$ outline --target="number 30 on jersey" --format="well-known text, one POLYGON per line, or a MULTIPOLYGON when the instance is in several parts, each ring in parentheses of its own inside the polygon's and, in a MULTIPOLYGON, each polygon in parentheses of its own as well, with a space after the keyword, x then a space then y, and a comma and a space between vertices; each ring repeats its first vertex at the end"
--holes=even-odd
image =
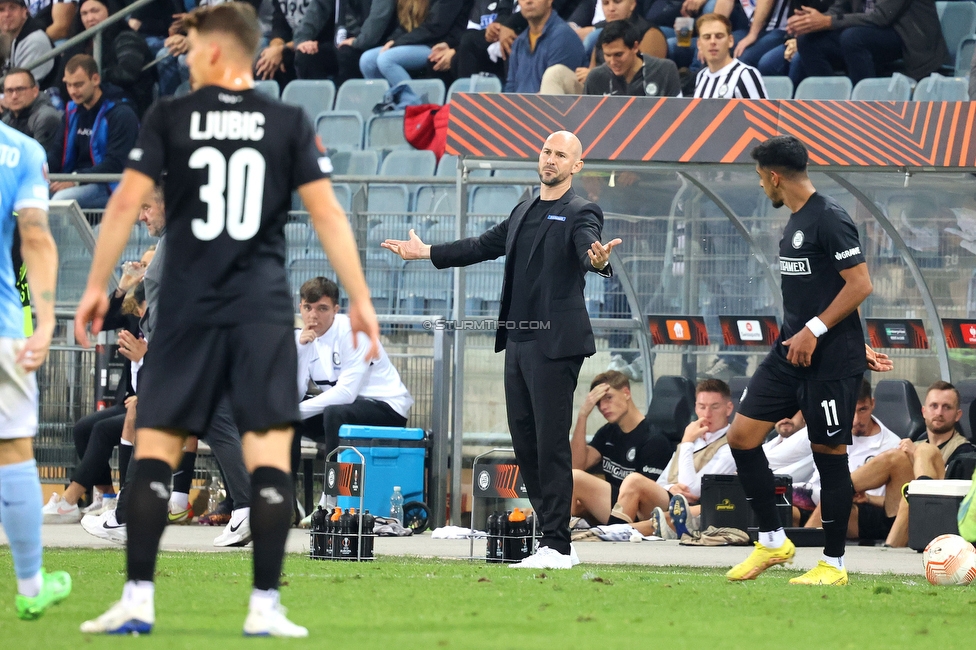
POLYGON ((200 241, 213 241, 226 229, 229 236, 238 241, 250 240, 260 230, 266 166, 266 162, 262 154, 253 148, 238 149, 228 159, 214 147, 201 147, 190 156, 188 164, 191 169, 208 169, 207 183, 200 187, 199 197, 207 206, 207 219, 192 219, 192 232, 200 241))

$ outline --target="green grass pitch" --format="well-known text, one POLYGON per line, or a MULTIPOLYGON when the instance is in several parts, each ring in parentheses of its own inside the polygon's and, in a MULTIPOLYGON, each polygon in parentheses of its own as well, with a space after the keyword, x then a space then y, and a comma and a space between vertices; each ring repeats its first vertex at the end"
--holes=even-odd
POLYGON ((153 634, 137 639, 86 636, 77 631, 81 621, 96 616, 121 595, 124 555, 121 550, 45 550, 46 568, 69 570, 75 585, 71 597, 34 623, 17 620, 14 608, 14 582, 9 549, 0 552, 0 645, 5 650, 116 648, 234 648, 282 646, 316 648, 512 648, 516 649, 611 648, 695 649, 832 648, 976 648, 976 587, 935 588, 919 577, 854 575, 847 588, 808 588, 786 584, 797 572, 774 568, 753 582, 729 585, 719 569, 585 565, 569 571, 517 571, 481 562, 382 557, 371 563, 322 562, 295 555, 287 557, 281 595, 292 619, 311 630, 307 640, 242 639, 241 632, 250 587, 251 553, 163 553, 159 561, 156 600, 157 623, 153 634))

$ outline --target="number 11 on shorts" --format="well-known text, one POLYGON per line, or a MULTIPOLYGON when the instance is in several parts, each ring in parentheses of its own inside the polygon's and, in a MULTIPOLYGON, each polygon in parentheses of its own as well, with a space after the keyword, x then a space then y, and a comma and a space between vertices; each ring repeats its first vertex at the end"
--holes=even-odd
POLYGON ((821 402, 821 406, 824 410, 826 423, 827 427, 839 426, 839 421, 836 408, 836 400, 832 399, 830 400, 824 400, 821 402))

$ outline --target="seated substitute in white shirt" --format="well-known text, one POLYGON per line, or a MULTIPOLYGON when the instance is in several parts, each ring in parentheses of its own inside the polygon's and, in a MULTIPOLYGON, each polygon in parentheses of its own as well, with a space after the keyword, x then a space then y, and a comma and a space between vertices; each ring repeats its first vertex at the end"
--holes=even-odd
MULTIPOLYGON (((680 501, 684 505, 697 504, 701 495, 701 477, 706 474, 735 474, 736 468, 726 437, 733 408, 728 384, 718 379, 708 379, 697 383, 695 408, 697 419, 687 426, 676 451, 656 482, 638 473, 631 474, 622 481, 617 502, 611 512, 609 523, 629 523, 644 535, 656 534, 666 538, 675 537, 675 529, 667 513, 680 501)), ((700 516, 700 506, 693 505, 685 515, 692 520, 700 516)))
POLYGON ((369 348, 368 339, 360 335, 354 347, 349 317, 339 313, 339 289, 331 279, 316 277, 304 283, 300 289, 300 307, 304 328, 295 332, 298 355, 298 390, 301 401, 299 407, 303 421, 299 434, 324 442, 330 451, 338 445, 338 432, 341 424, 352 424, 401 427, 405 425, 414 401, 381 344, 378 359, 365 363, 364 357, 369 348), (310 382, 316 387, 310 391, 310 382))
POLYGON ((812 451, 806 426, 802 415, 799 411, 793 418, 786 418, 776 423, 774 427, 777 435, 762 445, 770 467, 774 474, 790 476, 794 485, 806 483, 813 477, 816 468, 813 459, 812 451))
MULTIPOLYGON (((902 439, 873 415, 875 403, 869 382, 863 379, 856 408, 852 429, 852 444, 847 447, 849 470, 853 472, 881 453, 898 447, 902 439)), ((848 539, 886 539, 895 518, 887 516, 885 509, 885 485, 877 488, 856 493, 848 525, 848 539)), ((794 504, 816 505, 805 526, 819 528, 822 524, 820 502, 820 476, 816 471, 808 484, 801 486, 794 484, 794 504)))

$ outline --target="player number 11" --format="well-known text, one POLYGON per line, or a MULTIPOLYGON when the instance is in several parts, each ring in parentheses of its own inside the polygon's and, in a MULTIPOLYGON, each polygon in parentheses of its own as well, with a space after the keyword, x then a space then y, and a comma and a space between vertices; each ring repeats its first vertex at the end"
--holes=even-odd
POLYGON ((207 220, 197 218, 192 221, 192 231, 195 237, 203 241, 216 239, 226 227, 228 235, 239 242, 249 240, 257 233, 260 227, 266 166, 266 162, 262 154, 253 148, 238 149, 227 160, 218 149, 211 147, 201 147, 190 156, 188 166, 193 169, 208 169, 208 183, 200 187, 199 197, 207 206, 207 220))
POLYGON ((839 426, 839 421, 836 408, 836 400, 825 400, 820 403, 825 413, 826 424, 828 427, 835 426, 839 426))

